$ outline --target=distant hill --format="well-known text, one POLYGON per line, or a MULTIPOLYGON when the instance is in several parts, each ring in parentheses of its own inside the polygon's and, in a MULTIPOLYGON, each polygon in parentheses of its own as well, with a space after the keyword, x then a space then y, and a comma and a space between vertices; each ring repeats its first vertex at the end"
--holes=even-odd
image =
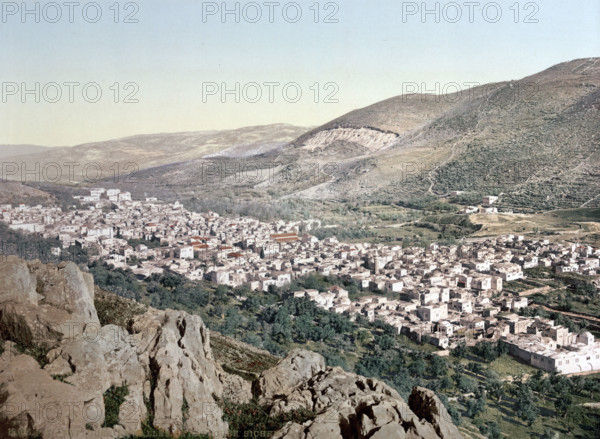
POLYGON ((0 145, 0 159, 17 155, 33 154, 46 152, 51 148, 42 146, 35 145, 24 144, 20 145, 0 145))
POLYGON ((485 85, 450 95, 414 94, 394 97, 351 112, 311 130, 282 124, 223 131, 144 135, 8 158, 15 161, 101 163, 107 184, 117 184, 139 196, 155 194, 170 199, 222 200, 272 202, 285 198, 380 202, 408 201, 426 197, 447 197, 451 191, 466 191, 472 200, 484 195, 500 195, 500 208, 513 208, 528 212, 539 212, 563 208, 600 207, 600 57, 562 63, 526 78, 485 85), (119 172, 133 177, 114 181, 114 162, 121 164, 119 172), (129 162, 137 165, 122 169, 129 162))
POLYGON ((385 201, 409 200, 429 196, 443 197, 452 191, 466 191, 476 195, 501 195, 501 206, 531 211, 600 206, 600 58, 590 58, 563 63, 526 78, 481 86, 461 93, 439 96, 429 94, 398 96, 349 113, 299 136, 287 145, 249 158, 212 157, 151 169, 140 174, 137 188, 170 187, 180 199, 207 191, 216 196, 228 195, 274 199, 284 198, 385 201), (244 163, 264 168, 259 177, 240 178, 221 172, 218 178, 206 178, 206 169, 230 169, 242 167, 244 163))
POLYGON ((442 195, 454 190, 462 190, 504 195, 503 202, 510 206, 545 210, 561 207, 597 206, 600 202, 600 66, 598 57, 564 63, 518 81, 510 81, 479 87, 467 92, 439 97, 428 95, 401 96, 352 112, 302 136, 293 143, 293 147, 323 155, 329 150, 362 150, 362 156, 342 162, 345 168, 362 170, 368 162, 368 171, 361 175, 343 172, 327 186, 332 195, 353 192, 357 195, 365 189, 382 197, 408 198, 420 195, 442 195), (387 132, 388 145, 370 144, 371 139, 381 136, 380 130, 387 132))
MULTIPOLYGON (((278 148, 304 133, 308 129, 284 124, 248 127, 232 130, 140 135, 106 141, 83 144, 77 146, 28 151, 22 154, 16 147, 12 149, 13 153, 4 155, 2 160, 29 164, 33 170, 35 163, 39 163, 41 168, 50 163, 79 163, 71 168, 75 170, 75 181, 82 181, 82 169, 86 164, 99 164, 103 176, 114 178, 115 174, 128 175, 138 170, 176 162, 184 162, 226 150, 231 150, 233 155, 252 155, 253 151, 268 151, 274 148, 278 148)), ((62 170, 64 184, 69 179, 69 168, 65 166, 62 170)), ((95 165, 88 172, 89 179, 96 179, 95 165)), ((55 174, 51 174, 50 179, 54 178, 55 174)))

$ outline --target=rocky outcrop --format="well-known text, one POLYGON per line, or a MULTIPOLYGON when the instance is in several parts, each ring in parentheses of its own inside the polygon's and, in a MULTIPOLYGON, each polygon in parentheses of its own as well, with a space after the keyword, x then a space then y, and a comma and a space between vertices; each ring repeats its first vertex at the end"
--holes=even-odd
POLYGON ((16 258, 8 257, 6 262, 0 265, 0 278, 2 281, 0 284, 0 303, 5 303, 10 302, 14 304, 19 304, 23 303, 37 305, 38 301, 35 278, 30 272, 26 263, 16 258))
POLYGON ((316 353, 298 349, 294 349, 287 356, 274 367, 262 373, 256 383, 256 393, 261 396, 259 402, 264 403, 268 402, 276 398, 288 395, 299 385, 306 382, 319 372, 325 371, 326 367, 324 358, 320 355, 316 353))
POLYGON ((386 132, 368 127, 352 128, 345 128, 339 127, 333 129, 320 131, 305 141, 302 148, 312 151, 320 149, 325 149, 336 142, 352 143, 363 147, 366 153, 378 151, 389 147, 395 143, 398 139, 398 134, 390 132, 386 132))
POLYGON ((56 266, 34 262, 26 263, 15 258, 8 258, 0 264, 0 272, 6 280, 0 288, 0 332, 5 341, 0 359, 0 399, 4 408, 0 416, 0 437, 18 434, 25 437, 36 432, 47 438, 119 437, 141 433, 142 423, 151 420, 154 428, 174 434, 184 431, 220 437, 227 435, 228 427, 213 397, 222 397, 224 373, 212 357, 209 332, 199 316, 171 310, 161 311, 151 308, 131 320, 129 331, 116 325, 100 325, 94 304, 94 287, 91 275, 81 272, 73 262, 56 266), (127 387, 126 399, 118 408, 117 425, 106 425, 105 392, 112 387, 127 387), (38 363, 32 356, 21 354, 22 350, 39 353, 38 363))
POLYGON ((414 413, 421 419, 425 420, 433 426, 438 436, 443 439, 459 439, 462 437, 455 426, 451 422, 451 417, 444 406, 434 392, 429 389, 419 387, 415 387, 409 397, 409 406, 414 413))
POLYGON ((274 438, 304 439, 363 438, 385 439, 392 438, 458 439, 462 437, 439 400, 425 389, 415 388, 408 405, 395 390, 380 381, 346 372, 340 368, 325 368, 323 358, 318 354, 297 350, 291 352, 280 364, 262 374, 258 390, 262 402, 268 406, 272 415, 303 409, 314 413, 314 418, 301 424, 291 422, 275 434, 274 438), (411 401, 415 404, 416 412, 412 407, 411 401))

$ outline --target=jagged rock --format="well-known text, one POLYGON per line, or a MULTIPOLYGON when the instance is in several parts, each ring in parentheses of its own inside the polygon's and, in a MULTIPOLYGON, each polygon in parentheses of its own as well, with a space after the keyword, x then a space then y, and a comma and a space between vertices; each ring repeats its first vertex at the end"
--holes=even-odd
POLYGON ((4 343, 5 352, 0 357, 0 400, 14 410, 2 412, 7 419, 0 420, 0 438, 15 431, 2 431, 9 426, 27 434, 39 433, 45 438, 54 438, 119 437, 140 433, 142 424, 148 417, 147 403, 152 404, 154 428, 176 434, 186 431, 198 434, 209 434, 214 438, 224 437, 228 431, 228 424, 222 420, 222 413, 212 395, 221 398, 223 393, 222 370, 212 356, 209 333, 201 318, 179 311, 150 309, 134 318, 131 327, 132 333, 121 327, 113 325, 100 326, 94 304, 94 286, 90 274, 82 273, 73 262, 56 266, 34 262, 26 264, 16 259, 10 259, 0 266, 0 273, 6 275, 15 294, 0 289, 0 333, 4 338, 16 341, 22 346, 36 347, 43 346, 50 349, 45 356, 48 364, 43 368, 29 355, 16 355, 13 342, 4 343), (119 408, 118 423, 111 428, 103 427, 105 418, 104 393, 111 387, 127 386, 128 393, 119 408), (30 404, 62 408, 50 421, 47 415, 32 417, 30 404), (79 408, 79 413, 69 409, 69 404, 79 408))
POLYGON ((324 358, 319 354, 312 352, 298 349, 294 349, 280 362, 274 367, 262 373, 256 384, 256 389, 261 398, 259 401, 263 402, 274 398, 280 395, 287 395, 296 387, 303 382, 307 381, 317 373, 325 370, 326 367, 324 358))
POLYGON ((257 389, 266 393, 258 395, 268 407, 272 415, 289 412, 300 409, 309 410, 315 414, 315 418, 307 421, 303 424, 289 423, 275 434, 274 438, 305 439, 354 438, 399 438, 413 439, 462 438, 456 427, 445 425, 450 421, 443 416, 439 400, 432 400, 431 408, 436 412, 429 415, 426 406, 422 407, 421 417, 417 416, 395 390, 380 381, 347 372, 338 367, 330 368, 323 368, 324 360, 320 355, 298 350, 292 352, 274 368, 264 372, 261 377, 272 377, 261 381, 263 385, 257 389), (293 374, 295 378, 287 381, 288 391, 277 391, 271 386, 282 380, 288 367, 294 364, 301 364, 305 375, 293 374), (303 379, 312 370, 316 372, 308 379, 303 379), (278 380, 272 378, 274 373, 278 380))
MULTIPOLYGON (((0 357, 0 394, 4 394, 0 400, 4 400, 2 414, 9 422, 0 422, 0 429, 6 425, 26 437, 36 432, 42 433, 44 438, 81 438, 86 436, 86 424, 101 423, 104 419, 103 406, 99 404, 93 393, 75 386, 55 380, 30 356, 18 354, 11 341, 4 344, 5 351, 0 357)), ((2 437, 14 436, 12 431, 0 431, 2 437)), ((117 437, 114 434, 106 437, 117 437)))
POLYGON ((420 419, 424 419, 430 423, 434 428, 439 437, 443 439, 460 439, 462 436, 457 428, 452 422, 451 417, 442 403, 432 390, 420 387, 414 387, 408 402, 411 409, 420 419))
POLYGON ((17 257, 9 256, 0 263, 0 278, 2 281, 0 284, 0 305, 9 302, 14 304, 23 303, 34 305, 38 305, 38 295, 36 291, 36 281, 35 276, 30 273, 26 262, 19 259, 17 257))
POLYGON ((212 356, 209 333, 199 316, 191 315, 184 312, 170 310, 164 311, 151 310, 136 318, 132 327, 134 332, 141 336, 139 348, 143 348, 141 356, 148 366, 155 383, 153 394, 155 418, 154 423, 158 428, 174 433, 182 432, 184 415, 182 407, 187 406, 185 426, 187 431, 209 433, 216 437, 227 434, 228 429, 227 424, 222 419, 222 412, 213 399, 213 394, 221 397, 223 390, 218 374, 219 369, 212 356))
POLYGON ((37 291, 42 297, 39 304, 46 304, 58 309, 62 309, 68 312, 74 320, 86 324, 99 322, 94 303, 94 287, 92 274, 80 271, 76 264, 72 262, 62 263, 57 266, 51 265, 45 265, 38 261, 28 263, 30 272, 37 278, 37 291))
POLYGON ((224 372, 220 375, 220 379, 223 385, 223 399, 240 404, 248 403, 252 398, 252 386, 250 382, 237 375, 224 372))

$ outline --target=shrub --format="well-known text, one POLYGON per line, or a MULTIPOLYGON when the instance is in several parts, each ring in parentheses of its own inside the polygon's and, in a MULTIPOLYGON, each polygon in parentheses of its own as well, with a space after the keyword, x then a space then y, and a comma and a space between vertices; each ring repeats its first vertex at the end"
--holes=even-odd
POLYGON ((111 386, 104 394, 105 418, 102 427, 107 428, 111 428, 119 423, 119 409, 121 405, 125 400, 125 397, 129 394, 127 384, 119 387, 111 386))

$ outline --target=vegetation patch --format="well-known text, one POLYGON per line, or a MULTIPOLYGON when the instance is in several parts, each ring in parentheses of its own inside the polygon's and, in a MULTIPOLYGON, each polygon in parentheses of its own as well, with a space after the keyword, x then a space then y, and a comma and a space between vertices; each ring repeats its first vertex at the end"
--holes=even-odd
POLYGON ((248 403, 240 404, 225 400, 219 400, 217 401, 223 412, 223 417, 225 421, 229 423, 229 438, 240 438, 255 437, 268 438, 272 437, 275 432, 285 426, 288 422, 292 422, 302 424, 307 421, 315 418, 315 413, 304 408, 291 411, 287 413, 282 413, 275 416, 270 416, 267 410, 258 404, 257 400, 254 399, 248 403))
POLYGON ((112 386, 103 394, 105 411, 105 418, 102 427, 105 428, 111 428, 119 423, 119 409, 129 392, 126 383, 120 387, 112 386))
POLYGON ((129 328, 132 319, 137 315, 143 314, 148 308, 138 302, 126 299, 96 286, 94 299, 94 303, 101 326, 112 324, 125 328, 129 328))

